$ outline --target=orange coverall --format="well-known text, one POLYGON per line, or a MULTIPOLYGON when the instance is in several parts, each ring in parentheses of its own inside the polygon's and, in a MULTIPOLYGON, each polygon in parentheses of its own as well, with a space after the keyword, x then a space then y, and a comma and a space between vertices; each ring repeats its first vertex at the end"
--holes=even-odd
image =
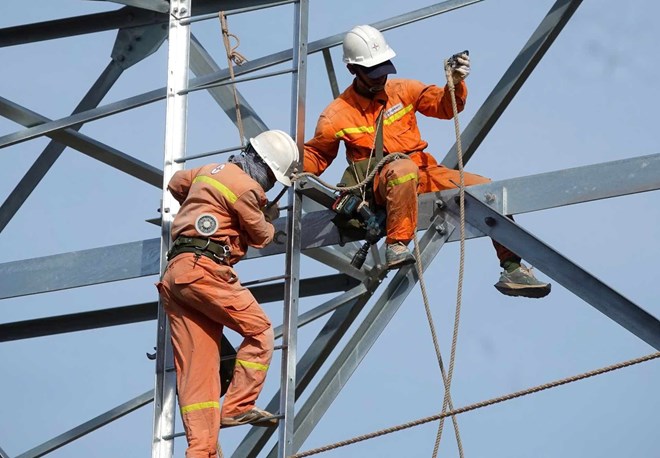
POLYGON ((273 352, 274 336, 270 321, 249 290, 241 285, 232 267, 246 252, 248 245, 260 248, 271 242, 274 235, 274 226, 266 221, 260 209, 268 202, 262 187, 235 164, 209 164, 195 169, 176 172, 167 186, 169 190, 182 205, 173 222, 172 240, 180 236, 201 237, 195 228, 195 220, 202 214, 212 214, 217 220, 217 229, 210 237, 213 241, 230 246, 231 254, 229 264, 220 264, 204 256, 197 257, 194 253, 181 253, 170 261, 161 281, 157 285, 164 308, 169 318, 174 355, 179 403, 189 447, 186 452, 186 458, 216 457, 221 417, 234 416, 252 409, 263 385, 273 352), (220 393, 220 338, 224 325, 242 335, 244 339, 237 353, 233 379, 225 395, 221 413, 219 405, 220 393))
MULTIPOLYGON (((433 85, 425 85, 417 80, 393 79, 387 81, 384 89, 372 99, 362 96, 351 85, 323 111, 319 118, 313 138, 306 142, 304 150, 304 171, 320 175, 337 156, 340 142, 344 142, 348 161, 353 162, 368 159, 375 143, 376 121, 381 109, 385 109, 383 119, 383 154, 396 153, 408 154, 411 160, 397 160, 387 163, 375 177, 373 184, 376 203, 385 206, 387 214, 386 227, 386 243, 401 241, 407 243, 412 239, 417 225, 417 194, 456 188, 460 180, 459 172, 438 164, 434 157, 425 151, 429 144, 421 138, 415 112, 441 119, 451 119, 453 115, 449 90, 433 85)), ((455 92, 458 112, 463 110, 467 96, 467 87, 464 81, 456 85, 455 92)), ((466 186, 489 182, 488 178, 464 172, 464 181, 466 186)), ((507 248, 495 243, 499 261, 516 257, 507 248)))

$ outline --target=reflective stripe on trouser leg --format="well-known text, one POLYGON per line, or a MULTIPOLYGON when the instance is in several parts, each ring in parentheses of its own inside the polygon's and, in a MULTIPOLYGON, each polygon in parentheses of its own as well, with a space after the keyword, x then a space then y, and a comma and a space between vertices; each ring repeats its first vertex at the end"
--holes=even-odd
POLYGON ((273 352, 274 342, 274 336, 272 326, 258 334, 245 337, 236 355, 236 363, 232 381, 225 395, 222 408, 222 417, 231 417, 245 412, 253 408, 263 387, 273 352))
POLYGON ((386 207, 387 215, 386 225, 387 229, 386 243, 392 243, 398 241, 408 242, 412 239, 417 225, 417 217, 418 213, 417 196, 418 166, 412 161, 405 159, 399 159, 386 164, 377 175, 374 183, 376 202, 386 207))

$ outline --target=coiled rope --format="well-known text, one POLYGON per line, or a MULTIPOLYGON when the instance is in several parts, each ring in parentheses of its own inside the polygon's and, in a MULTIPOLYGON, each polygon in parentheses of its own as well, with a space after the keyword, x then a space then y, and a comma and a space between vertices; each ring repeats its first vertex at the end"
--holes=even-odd
POLYGON ((342 192, 347 192, 360 189, 364 187, 375 178, 374 177, 385 164, 397 159, 410 159, 406 154, 398 153, 392 153, 383 157, 361 182, 350 186, 341 186, 333 185, 321 179, 321 178, 310 172, 293 173, 290 180, 295 181, 305 177, 308 177, 319 183, 325 187, 332 190, 342 192))
POLYGON ((374 432, 354 437, 354 438, 338 442, 292 455, 288 458, 303 458, 366 440, 414 427, 448 417, 457 415, 506 401, 542 391, 577 381, 592 377, 656 359, 660 357, 660 352, 656 352, 639 358, 633 359, 581 374, 540 385, 534 387, 484 401, 446 412, 423 418, 399 425, 374 432))

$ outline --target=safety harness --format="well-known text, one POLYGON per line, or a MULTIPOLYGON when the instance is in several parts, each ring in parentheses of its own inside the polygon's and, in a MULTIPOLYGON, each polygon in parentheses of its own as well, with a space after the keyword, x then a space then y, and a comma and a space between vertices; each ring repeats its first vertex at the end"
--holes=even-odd
POLYGON ((218 264, 225 264, 230 265, 229 260, 231 253, 229 246, 215 242, 209 239, 192 237, 179 236, 174 242, 171 249, 167 252, 167 260, 169 261, 182 253, 195 253, 197 257, 202 256, 208 257, 218 264))

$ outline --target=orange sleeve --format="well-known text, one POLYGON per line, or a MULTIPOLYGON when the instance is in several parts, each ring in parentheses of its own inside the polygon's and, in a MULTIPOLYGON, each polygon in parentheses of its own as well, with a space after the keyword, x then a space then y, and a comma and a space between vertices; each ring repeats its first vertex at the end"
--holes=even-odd
POLYGON ((339 148, 339 140, 335 135, 335 131, 330 120, 323 114, 319 118, 315 131, 314 137, 305 143, 304 148, 304 160, 303 167, 305 172, 310 172, 316 175, 320 175, 332 162, 336 158, 339 148))
POLYGON ((175 199, 181 204, 183 203, 187 196, 193 180, 200 168, 176 171, 168 183, 168 189, 175 199))
POLYGON ((258 248, 262 248, 269 244, 273 239, 274 235, 274 227, 271 223, 267 222, 261 209, 267 202, 266 194, 260 193, 252 188, 241 195, 234 204, 234 210, 236 211, 241 229, 245 234, 248 245, 258 248))
MULTIPOLYGON (((451 96, 448 86, 440 87, 433 85, 426 85, 417 81, 410 81, 408 88, 409 93, 416 102, 416 110, 426 116, 442 119, 451 119, 453 115, 451 96)), ((455 92, 457 108, 459 113, 464 109, 467 97, 467 87, 465 82, 461 81, 455 88, 455 92)))

